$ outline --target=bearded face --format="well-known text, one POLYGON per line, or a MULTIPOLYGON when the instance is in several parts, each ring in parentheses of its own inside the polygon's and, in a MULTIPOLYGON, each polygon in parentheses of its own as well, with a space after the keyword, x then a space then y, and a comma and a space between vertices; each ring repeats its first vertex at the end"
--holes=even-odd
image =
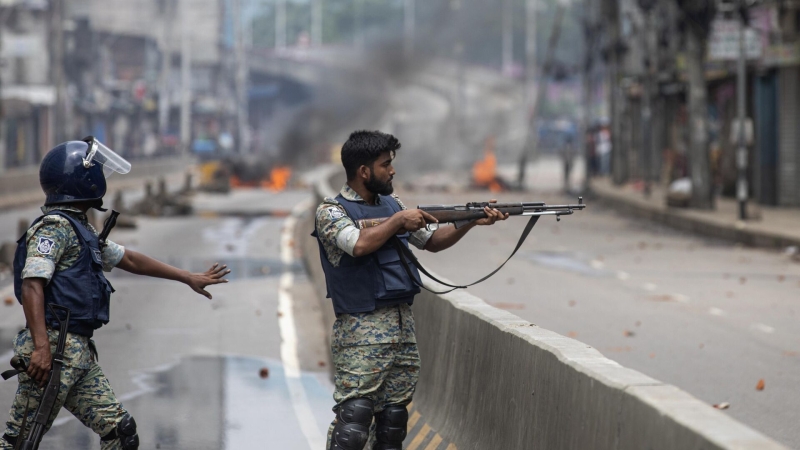
POLYGON ((374 171, 370 171, 370 177, 364 184, 365 188, 374 194, 379 195, 391 195, 394 189, 392 183, 393 176, 389 176, 385 181, 379 178, 376 175, 374 171))

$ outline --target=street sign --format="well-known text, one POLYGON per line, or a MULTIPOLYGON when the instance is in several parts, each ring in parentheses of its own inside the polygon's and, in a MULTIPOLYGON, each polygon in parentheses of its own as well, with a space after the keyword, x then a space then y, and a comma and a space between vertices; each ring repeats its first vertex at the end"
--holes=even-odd
MULTIPOLYGON (((709 41, 708 53, 711 60, 737 60, 739 56, 739 40, 740 24, 738 20, 716 19, 712 24, 712 30, 709 41)), ((748 27, 745 31, 745 46, 747 59, 760 59, 763 53, 762 42, 755 30, 748 27)))

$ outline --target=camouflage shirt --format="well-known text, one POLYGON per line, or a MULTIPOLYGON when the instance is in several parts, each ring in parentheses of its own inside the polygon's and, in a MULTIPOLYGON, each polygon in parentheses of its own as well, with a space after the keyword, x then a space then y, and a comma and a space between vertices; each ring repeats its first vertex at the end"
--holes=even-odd
MULTIPOLYGON (((334 198, 326 198, 316 211, 316 229, 329 261, 334 267, 338 267, 340 260, 345 253, 352 256, 359 237, 360 231, 353 220, 347 215, 345 209, 334 198)), ((426 229, 422 229, 410 234, 409 243, 422 250, 433 233, 426 229)), ((356 202, 366 203, 357 193, 345 183, 340 192, 345 199, 356 202)), ((402 209, 407 209, 396 195, 391 195, 402 209)), ((375 200, 379 201, 379 197, 375 200)))
MULTIPOLYGON (((404 304, 375 310, 367 313, 339 314, 333 328, 332 345, 339 347, 381 344, 416 343, 414 319, 410 305, 404 304)), ((318 208, 316 214, 316 228, 329 261, 334 267, 338 266, 342 256, 346 253, 352 256, 360 231, 341 205, 335 199, 327 198, 318 208)), ((410 234, 409 243, 422 250, 434 232, 422 229, 410 234)), ((345 184, 340 193, 345 199, 357 202, 365 202, 352 188, 345 184)), ((397 196, 392 195, 402 209, 407 209, 397 196)))
MULTIPOLYGON (((27 249, 27 256, 22 273, 22 278, 43 278, 49 281, 56 271, 62 271, 71 267, 77 261, 81 248, 80 240, 68 220, 57 215, 48 215, 28 230, 26 235, 27 249)), ((124 254, 125 248, 109 240, 102 252, 103 269, 108 272, 120 262, 124 254)), ((45 207, 41 209, 45 215, 55 210, 65 211, 97 235, 96 230, 89 223, 85 214, 77 208, 66 206, 45 207)))

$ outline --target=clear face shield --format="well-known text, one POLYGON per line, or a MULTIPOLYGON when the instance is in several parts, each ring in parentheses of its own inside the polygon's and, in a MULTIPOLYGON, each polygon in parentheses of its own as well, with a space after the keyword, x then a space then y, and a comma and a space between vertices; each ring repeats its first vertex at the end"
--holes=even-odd
POLYGON ((125 159, 119 155, 102 143, 93 137, 87 137, 84 141, 89 145, 89 149, 83 163, 85 168, 89 168, 94 164, 99 164, 103 166, 104 176, 107 178, 114 173, 125 174, 129 173, 131 169, 131 164, 125 159))

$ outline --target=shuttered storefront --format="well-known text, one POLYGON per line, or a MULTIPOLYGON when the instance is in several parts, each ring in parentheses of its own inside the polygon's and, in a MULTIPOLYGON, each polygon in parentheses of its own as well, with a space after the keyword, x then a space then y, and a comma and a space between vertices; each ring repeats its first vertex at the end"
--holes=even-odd
POLYGON ((800 206, 800 67, 782 67, 779 72, 779 84, 778 89, 779 101, 779 147, 777 188, 778 192, 778 204, 785 206, 800 206))

